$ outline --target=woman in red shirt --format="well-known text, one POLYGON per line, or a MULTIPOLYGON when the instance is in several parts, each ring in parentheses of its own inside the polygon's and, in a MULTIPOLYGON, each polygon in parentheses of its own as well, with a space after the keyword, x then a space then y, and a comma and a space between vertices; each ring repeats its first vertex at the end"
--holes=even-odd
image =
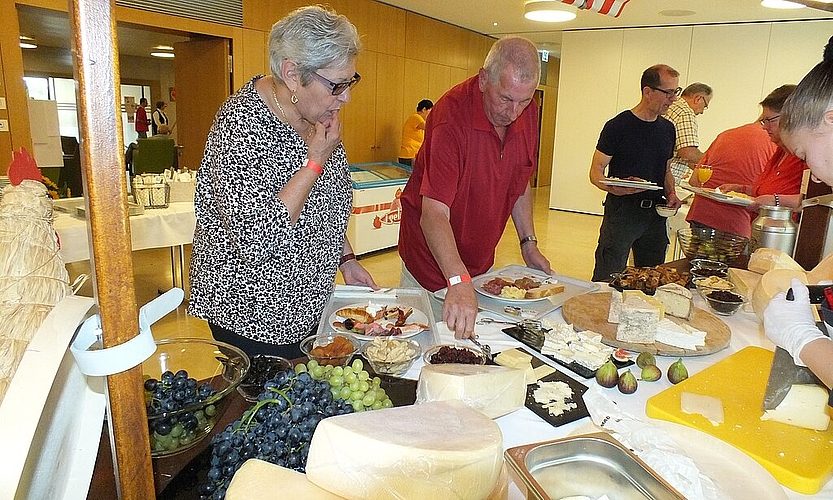
POLYGON ((762 108, 762 113, 759 121, 769 135, 771 140, 778 148, 768 162, 761 174, 752 185, 726 184, 719 187, 721 192, 734 191, 744 193, 754 198, 753 203, 748 206, 748 210, 756 212, 762 206, 785 206, 796 210, 800 207, 803 196, 800 192, 803 173, 807 166, 805 162, 792 154, 783 145, 779 131, 779 121, 781 109, 787 98, 795 89, 796 85, 783 85, 770 93, 760 104, 762 108))

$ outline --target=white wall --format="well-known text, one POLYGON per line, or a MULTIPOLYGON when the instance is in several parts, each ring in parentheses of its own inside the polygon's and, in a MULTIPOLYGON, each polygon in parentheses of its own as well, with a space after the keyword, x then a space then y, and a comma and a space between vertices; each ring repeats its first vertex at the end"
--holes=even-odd
POLYGON ((550 203, 550 208, 601 214, 604 194, 589 183, 588 171, 599 133, 605 122, 621 111, 635 106, 640 98, 639 78, 646 67, 660 63, 668 64, 679 71, 681 87, 700 80, 714 88, 714 97, 708 110, 698 117, 701 150, 705 150, 717 134, 724 130, 755 120, 760 112, 759 102, 776 87, 786 83, 797 83, 821 58, 823 47, 833 33, 833 21, 807 21, 803 22, 762 23, 565 32, 563 36, 550 203))

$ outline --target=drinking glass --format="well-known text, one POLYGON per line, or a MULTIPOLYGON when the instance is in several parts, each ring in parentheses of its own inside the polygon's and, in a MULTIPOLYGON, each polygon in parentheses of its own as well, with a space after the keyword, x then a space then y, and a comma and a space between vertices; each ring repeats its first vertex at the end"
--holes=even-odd
POLYGON ((697 168, 697 176, 699 181, 701 185, 706 183, 710 179, 712 175, 712 167, 707 165, 699 165, 697 168))

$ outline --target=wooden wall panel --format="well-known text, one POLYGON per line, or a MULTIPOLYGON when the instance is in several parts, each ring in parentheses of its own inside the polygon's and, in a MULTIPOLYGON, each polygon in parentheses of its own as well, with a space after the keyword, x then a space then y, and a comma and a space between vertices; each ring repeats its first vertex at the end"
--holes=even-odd
POLYGON ((252 77, 258 74, 270 74, 268 50, 268 33, 257 30, 244 29, 242 32, 242 50, 233 50, 235 59, 241 58, 242 62, 242 66, 240 70, 242 74, 238 75, 236 66, 235 68, 235 80, 234 91, 244 83, 248 82, 252 77))
POLYGON ((430 99, 435 102, 439 96, 433 96, 429 91, 429 63, 412 59, 405 59, 404 68, 404 88, 402 112, 403 114, 403 121, 412 114, 416 112, 416 106, 421 99, 430 99))
POLYGON ((357 61, 357 70, 363 77, 362 81, 357 86, 350 90, 350 102, 342 108, 340 115, 342 120, 343 130, 342 137, 347 152, 347 156, 350 163, 364 163, 374 161, 375 141, 376 73, 376 53, 366 51, 360 55, 357 61))
POLYGON ((451 80, 450 68, 448 66, 437 64, 429 64, 429 78, 428 82, 429 86, 429 95, 434 96, 438 96, 434 100, 438 98, 450 88, 457 83, 451 80))
POLYGON ((379 53, 377 59, 377 72, 375 118, 376 149, 374 155, 375 161, 395 161, 398 157, 401 138, 401 131, 405 116, 402 111, 403 107, 405 74, 405 65, 403 57, 379 53))

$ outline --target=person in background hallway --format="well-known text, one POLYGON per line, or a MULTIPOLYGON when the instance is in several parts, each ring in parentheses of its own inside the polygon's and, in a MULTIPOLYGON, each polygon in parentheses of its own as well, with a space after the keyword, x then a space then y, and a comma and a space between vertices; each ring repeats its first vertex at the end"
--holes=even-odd
POLYGON ((690 169, 700 161, 704 153, 699 149, 700 145, 696 115, 700 115, 708 108, 713 96, 713 91, 711 87, 703 83, 697 82, 686 87, 679 98, 672 103, 667 111, 663 116, 674 124, 676 134, 675 151, 671 161, 671 170, 677 186, 690 169))
POLYGON ((414 161, 414 168, 402 194, 402 215, 398 248, 403 264, 401 285, 420 286, 430 291, 448 288, 441 310, 434 301, 435 320, 443 320, 458 338, 472 338, 478 305, 470 277, 487 272, 494 265, 495 250, 511 214, 526 265, 548 274, 552 272, 548 259, 538 250, 532 215, 532 198, 529 181, 537 165, 538 143, 538 109, 532 104, 540 73, 540 62, 536 46, 524 37, 506 37, 494 42, 478 74, 453 87, 436 102, 426 125, 425 141, 414 161))
POLYGON ((635 266, 655 266, 664 262, 668 243, 665 219, 655 211, 656 204, 665 204, 671 208, 679 208, 681 203, 675 192, 675 183, 670 167, 670 160, 674 153, 675 137, 674 126, 662 116, 682 91, 678 84, 679 73, 669 66, 660 64, 646 69, 641 76, 641 100, 634 108, 622 112, 607 122, 602 129, 591 164, 589 175, 591 183, 607 193, 604 204, 604 213, 595 255, 593 281, 608 281, 612 273, 622 271, 627 265, 628 255, 632 250, 635 266), (663 189, 657 190, 604 185, 606 168, 608 176, 620 178, 637 177, 654 183, 663 189))
MULTIPOLYGON (((833 36, 824 48, 823 59, 800 82, 781 110, 780 132, 784 145, 798 157, 807 163, 814 177, 833 187, 833 36)), ((794 279, 791 285, 794 292, 794 300, 788 301, 784 293, 777 294, 771 301, 764 313, 764 327, 768 337, 791 354, 796 364, 810 368, 828 388, 833 388, 833 340, 822 334, 816 326, 809 302, 809 292, 801 282, 794 279)), ((833 390, 828 404, 833 407, 833 390)))
POLYGON ((425 124, 433 104, 432 100, 424 99, 417 104, 416 112, 409 117, 403 125, 400 151, 398 161, 403 164, 411 166, 414 158, 419 150, 424 140, 425 124))
POLYGON ((352 207, 352 189, 339 112, 351 99, 351 88, 360 80, 355 64, 360 47, 358 32, 346 17, 318 6, 300 7, 273 25, 269 40, 270 76, 257 76, 226 100, 215 117, 197 175, 195 202, 196 223, 190 269, 191 291, 188 313, 207 321, 215 339, 237 345, 250 355, 260 353, 276 354, 291 359, 302 356, 298 343, 316 330, 323 310, 331 296, 337 271, 341 271, 345 283, 377 288, 372 277, 357 261, 345 234, 352 207))
MULTIPOLYGON (((712 177, 702 185, 696 175, 696 167, 689 181, 692 186, 699 187, 714 188, 727 183, 753 184, 761 174, 767 162, 777 149, 767 133, 757 121, 721 132, 710 145, 700 163, 712 166, 712 177)), ((751 225, 754 214, 741 206, 718 202, 700 195, 695 195, 686 219, 692 227, 703 227, 731 233, 748 238, 751 236, 751 225)))
POLYGON ((808 168, 806 163, 788 151, 782 143, 780 133, 780 122, 781 110, 786 100, 795 89, 796 85, 783 85, 774 90, 761 102, 762 112, 759 122, 777 148, 765 166, 761 175, 751 184, 728 183, 720 186, 721 192, 736 191, 754 197, 753 203, 745 207, 755 215, 761 206, 786 206, 795 210, 800 207, 803 196, 800 192, 804 169, 808 168))
POLYGON ((165 109, 167 108, 167 103, 161 100, 156 102, 156 108, 152 114, 152 134, 157 136, 159 126, 163 124, 167 126, 169 125, 168 117, 165 113, 165 109))
POLYGON ((142 97, 135 113, 134 126, 139 138, 147 138, 147 133, 149 129, 150 121, 147 116, 146 109, 148 102, 146 98, 142 97))

